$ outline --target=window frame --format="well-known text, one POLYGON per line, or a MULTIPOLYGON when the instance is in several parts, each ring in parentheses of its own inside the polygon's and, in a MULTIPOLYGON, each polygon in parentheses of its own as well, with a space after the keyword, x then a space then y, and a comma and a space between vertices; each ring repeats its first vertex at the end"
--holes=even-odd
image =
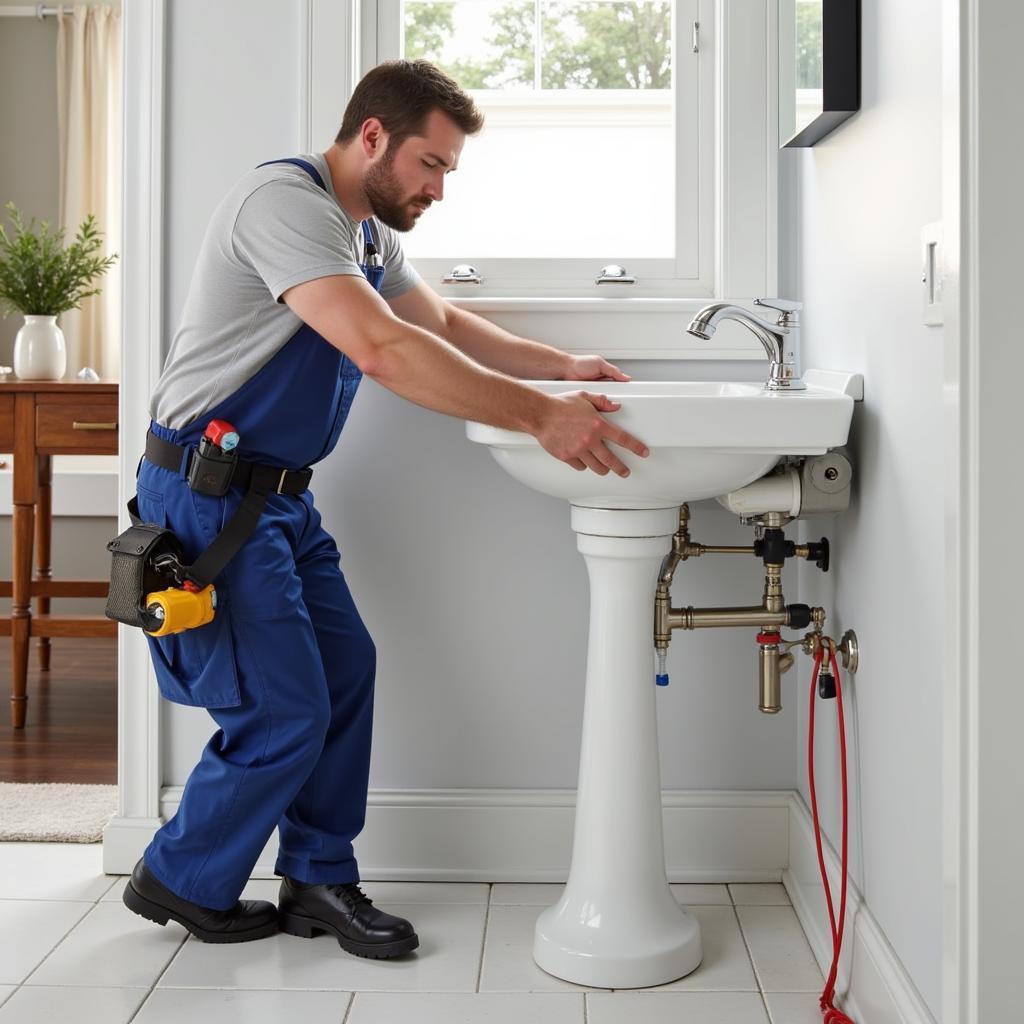
MULTIPOLYGON (((714 99, 699 106, 702 131, 711 126, 714 143, 700 154, 699 175, 713 197, 710 230, 701 232, 700 285, 685 293, 679 287, 657 295, 632 286, 598 286, 595 294, 554 294, 526 286, 511 294, 497 294, 484 286, 442 284, 423 276, 434 290, 455 305, 481 313, 510 330, 573 351, 600 351, 610 358, 764 360, 762 346, 737 324, 724 324, 710 341, 702 342, 685 333, 686 318, 713 299, 751 306, 753 298, 777 295, 778 235, 777 4, 772 0, 699 0, 701 94, 714 99)), ((329 144, 337 131, 341 112, 365 65, 371 67, 378 51, 377 5, 359 0, 306 0, 300 55, 300 144, 305 151, 329 144)))
MULTIPOLYGON (((713 125, 711 117, 701 124, 700 111, 711 95, 711 58, 703 49, 695 53, 690 44, 692 23, 699 20, 699 0, 673 0, 672 37, 675 43, 671 108, 675 140, 697 138, 697 146, 684 152, 688 159, 679 159, 680 147, 676 144, 673 248, 676 256, 635 258, 611 251, 584 258, 496 258, 456 252, 440 257, 412 257, 419 272, 439 292, 452 296, 602 298, 613 295, 655 298, 708 295, 711 283, 712 236, 714 211, 710 167, 705 157, 713 151, 713 125), (441 279, 460 263, 472 264, 484 279, 481 285, 443 284, 441 279), (636 284, 596 284, 596 277, 607 264, 624 265, 636 284)), ((363 59, 379 63, 399 56, 401 0, 361 0, 364 18, 369 7, 376 15, 376 45, 372 55, 364 51, 363 59)), ((498 99, 501 106, 537 101, 530 94, 507 94, 498 99)), ((584 91, 583 102, 594 102, 597 94, 584 91)), ((640 103, 642 89, 632 93, 640 103)), ((623 98, 612 94, 611 103, 623 98)))

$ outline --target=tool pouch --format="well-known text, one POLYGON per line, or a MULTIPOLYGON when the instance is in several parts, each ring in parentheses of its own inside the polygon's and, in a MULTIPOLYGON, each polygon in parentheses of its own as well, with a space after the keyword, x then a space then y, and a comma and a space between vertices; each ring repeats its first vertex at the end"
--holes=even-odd
POLYGON ((191 489, 200 493, 220 497, 227 493, 238 459, 236 451, 222 452, 219 448, 204 437, 199 446, 192 454, 187 475, 188 482, 191 489))
POLYGON ((158 623, 146 609, 144 603, 147 594, 176 584, 174 578, 159 567, 157 560, 164 556, 164 564, 182 564, 183 556, 181 544, 170 530, 153 523, 134 524, 106 545, 112 556, 111 573, 105 615, 111 619, 147 630, 158 628, 158 623))

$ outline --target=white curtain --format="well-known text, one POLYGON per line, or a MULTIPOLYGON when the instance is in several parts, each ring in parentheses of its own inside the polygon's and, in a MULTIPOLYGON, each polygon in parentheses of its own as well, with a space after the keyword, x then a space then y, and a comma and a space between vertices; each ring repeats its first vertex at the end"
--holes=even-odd
MULTIPOLYGON (((71 242, 84 218, 92 212, 104 242, 103 257, 120 250, 121 231, 122 151, 121 89, 122 73, 120 9, 98 5, 76 5, 69 16, 58 5, 57 72, 60 175, 59 225, 65 229, 65 245, 71 242)), ((59 320, 67 341, 68 363, 66 379, 73 379, 83 366, 90 366, 104 379, 120 378, 121 325, 121 257, 91 286, 103 289, 99 295, 85 299, 80 309, 64 313, 59 320)))

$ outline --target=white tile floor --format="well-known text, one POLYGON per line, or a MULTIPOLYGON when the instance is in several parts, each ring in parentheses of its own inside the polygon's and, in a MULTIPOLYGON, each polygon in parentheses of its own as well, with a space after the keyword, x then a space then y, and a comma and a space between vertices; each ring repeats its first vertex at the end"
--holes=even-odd
MULTIPOLYGON (((34 1024, 72 1018, 78 1024, 178 1024, 183 1019, 231 1024, 274 1024, 291 1019, 316 1024, 478 1024, 678 1024, 821 1024, 816 1001, 824 982, 782 885, 672 885, 676 898, 700 918, 705 952, 703 964, 690 976, 653 989, 610 991, 584 988, 547 975, 532 960, 533 925, 541 907, 557 902, 562 885, 363 882, 375 905, 413 921, 422 942, 415 954, 393 961, 373 961, 348 955, 328 934, 309 940, 282 934, 248 943, 216 945, 199 942, 174 921, 162 928, 129 912, 120 899, 127 878, 102 874, 100 844, 0 843, 0 1024, 34 1024)), ((276 901, 278 881, 251 880, 242 896, 276 901)))

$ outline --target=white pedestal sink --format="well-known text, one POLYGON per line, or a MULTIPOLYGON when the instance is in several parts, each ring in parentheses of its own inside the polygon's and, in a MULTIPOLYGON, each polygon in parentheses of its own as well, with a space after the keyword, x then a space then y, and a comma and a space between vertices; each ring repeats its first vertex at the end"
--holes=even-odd
POLYGON ((758 479, 787 454, 817 454, 846 443, 855 398, 863 396, 860 375, 810 370, 805 375, 806 391, 768 394, 757 384, 714 382, 528 382, 552 394, 578 390, 605 393, 623 406, 606 417, 638 437, 652 450, 646 460, 616 446, 615 451, 632 471, 628 478, 577 471, 548 455, 531 436, 471 422, 466 425, 470 440, 487 445, 502 468, 529 487, 570 501, 578 546, 587 563, 591 591, 589 644, 573 849, 568 881, 559 903, 540 914, 535 927, 534 960, 544 971, 568 981, 592 987, 631 988, 666 984, 695 970, 703 959, 699 924, 673 900, 665 869, 653 661, 653 599, 659 569, 677 524, 679 504, 725 494, 758 479))

